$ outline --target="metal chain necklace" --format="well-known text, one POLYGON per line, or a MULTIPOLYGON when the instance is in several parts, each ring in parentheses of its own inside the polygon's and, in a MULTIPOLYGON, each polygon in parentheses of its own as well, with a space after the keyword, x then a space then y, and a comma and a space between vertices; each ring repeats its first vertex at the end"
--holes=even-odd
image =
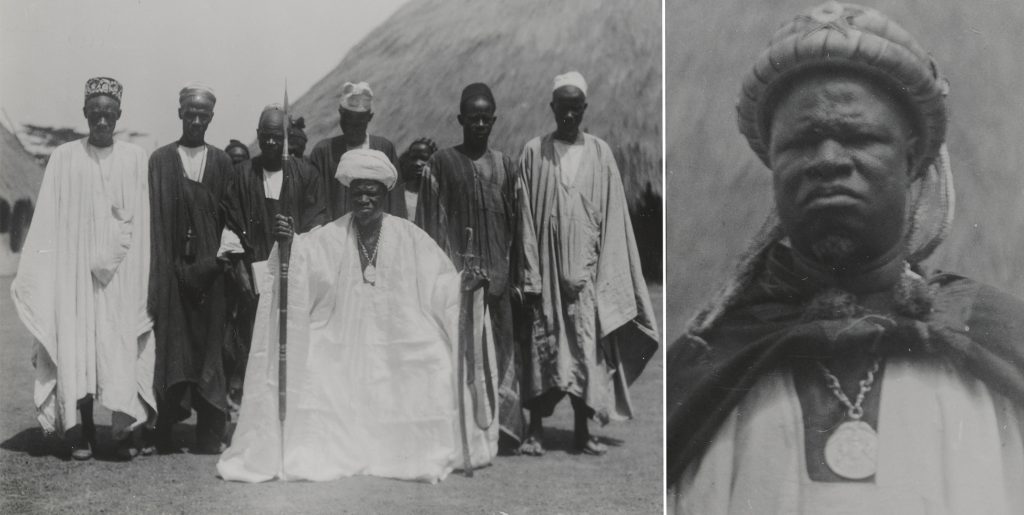
POLYGON ((877 467, 878 434, 868 423, 861 420, 864 414, 863 403, 867 393, 871 390, 882 359, 876 358, 863 380, 859 381, 859 389, 855 402, 851 402, 841 387, 838 379, 822 362, 817 363, 823 373, 828 387, 833 394, 847 409, 846 419, 833 433, 828 439, 825 446, 825 462, 835 474, 846 479, 858 480, 867 478, 875 474, 877 467))
POLYGON ((357 229, 357 239, 360 252, 367 262, 367 266, 363 271, 363 277, 365 282, 374 285, 376 280, 376 273, 375 262, 382 237, 383 223, 377 233, 376 244, 371 255, 363 241, 362 233, 357 229))

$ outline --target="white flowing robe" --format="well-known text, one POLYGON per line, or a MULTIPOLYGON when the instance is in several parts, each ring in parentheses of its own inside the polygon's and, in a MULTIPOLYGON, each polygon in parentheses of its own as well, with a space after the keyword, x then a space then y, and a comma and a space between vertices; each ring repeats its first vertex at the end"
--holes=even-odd
MULTIPOLYGON (((278 265, 278 249, 274 247, 260 288, 261 296, 245 380, 245 393, 231 447, 221 457, 216 468, 223 479, 256 482, 273 479, 325 481, 358 474, 436 482, 462 463, 455 379, 460 290, 459 275, 446 255, 426 233, 404 218, 385 215, 378 249, 375 285, 363 283, 355 232, 349 213, 335 221, 294 238, 289 268, 286 417, 283 448, 278 403, 278 265)), ((496 411, 487 430, 478 429, 467 408, 472 466, 487 465, 497 453, 496 411)))
POLYGON ((847 514, 954 515, 965 514, 1009 515, 1024 513, 1024 409, 991 390, 979 379, 940 358, 923 360, 893 359, 886 366, 882 384, 878 429, 877 471, 873 482, 811 482, 806 469, 801 408, 790 373, 780 372, 761 379, 725 421, 698 466, 690 466, 668 497, 673 513, 709 515, 744 514, 847 514))
POLYGON ((608 143, 581 131, 576 144, 581 145, 576 172, 568 175, 555 148, 553 133, 527 142, 520 157, 521 235, 524 249, 523 286, 525 292, 542 295, 544 344, 536 341, 524 368, 524 404, 551 391, 566 392, 584 400, 600 423, 633 418, 628 385, 638 376, 659 345, 653 309, 642 272, 619 170, 608 143))
POLYGON ((152 387, 154 366, 153 322, 146 311, 150 254, 150 232, 147 154, 142 148, 119 140, 106 149, 97 149, 83 139, 62 145, 53 152, 48 163, 16 277, 10 289, 19 317, 36 340, 33 362, 35 366, 35 400, 39 422, 45 431, 62 433, 78 423, 77 401, 89 394, 114 413, 113 432, 116 439, 124 436, 127 430, 145 422, 156 410, 152 387))

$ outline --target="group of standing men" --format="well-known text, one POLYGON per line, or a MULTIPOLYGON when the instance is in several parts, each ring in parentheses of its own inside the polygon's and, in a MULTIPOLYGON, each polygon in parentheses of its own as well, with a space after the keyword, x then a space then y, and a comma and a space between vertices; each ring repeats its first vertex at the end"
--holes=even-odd
MULTIPOLYGON (((658 338, 616 163, 607 143, 578 129, 586 108, 587 83, 577 71, 556 76, 550 104, 558 129, 528 142, 518 162, 488 146, 497 104, 489 87, 479 82, 465 88, 458 104, 463 144, 438 151, 431 140, 419 139, 399 159, 391 141, 368 133, 374 95, 366 83, 344 85, 339 108, 341 135, 317 143, 308 158, 300 157, 306 140, 281 105, 270 105, 260 113, 257 131, 260 154, 251 158, 234 140, 226 153, 204 141, 217 101, 212 89, 191 83, 178 94, 182 138, 153 152, 147 163, 144 150, 111 137, 121 109, 122 85, 110 78, 89 79, 84 92, 89 137, 60 146, 50 159, 12 293, 18 313, 35 338, 36 404, 43 429, 60 433, 81 427, 71 440, 74 459, 89 459, 97 443, 91 408, 94 398, 114 413, 112 427, 118 456, 177 451, 171 428, 197 412, 195 453, 222 453, 232 404, 242 402, 238 432, 218 468, 225 478, 247 480, 296 477, 325 479, 358 473, 436 480, 451 470, 457 433, 424 423, 432 414, 413 415, 419 409, 454 410, 455 401, 436 404, 436 392, 458 390, 449 381, 417 380, 424 368, 452 375, 464 350, 455 345, 460 333, 472 332, 483 352, 451 381, 469 382, 470 405, 486 397, 509 451, 539 456, 544 452, 542 420, 567 393, 575 413, 575 446, 582 453, 602 455, 607 448, 588 431, 589 418, 600 422, 631 417, 627 388, 656 350, 658 338), (303 418, 302 409, 330 397, 303 425, 337 428, 335 464, 321 441, 304 454, 301 429, 268 429, 257 412, 274 365, 266 357, 278 335, 267 322, 279 287, 279 245, 295 242, 291 268, 295 287, 287 301, 289 353, 288 415, 303 418), (484 324, 463 326, 445 299, 462 297, 481 289, 484 324), (267 475, 257 465, 261 438, 271 435, 285 447, 267 475), (397 466, 374 457, 355 464, 353 456, 399 452, 397 466), (374 419, 375 409, 393 418, 352 428, 348 418, 374 419), (409 340, 435 333, 442 346, 414 346, 409 340), (359 376, 339 398, 335 375, 359 376), (425 453, 422 467, 405 467, 416 452, 425 453), (463 271, 452 289, 441 283, 456 270, 463 271), (302 144, 294 158, 285 150, 289 140, 302 144), (365 340, 382 344, 352 355, 365 340), (307 474, 288 462, 316 465, 307 474), (427 433, 442 443, 431 449, 427 433), (411 440, 412 449, 395 449, 411 440)), ((497 450, 497 432, 470 406, 490 443, 471 467, 487 463, 497 450)), ((467 448, 465 416, 461 417, 464 452, 467 448)))

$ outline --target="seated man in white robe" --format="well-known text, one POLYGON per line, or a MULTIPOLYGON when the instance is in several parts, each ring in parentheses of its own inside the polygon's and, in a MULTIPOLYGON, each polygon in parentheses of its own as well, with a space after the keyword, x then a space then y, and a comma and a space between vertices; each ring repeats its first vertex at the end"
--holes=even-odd
MULTIPOLYGON (((357 149, 343 154, 336 177, 346 187, 355 210, 330 223, 293 238, 288 269, 285 417, 280 417, 278 308, 279 288, 279 245, 271 252, 267 276, 257 278, 260 290, 273 294, 262 295, 252 342, 239 421, 231 446, 216 465, 223 479, 253 482, 275 479, 321 481, 362 474, 435 483, 464 462, 461 428, 466 428, 471 467, 487 465, 497 452, 496 410, 491 410, 486 430, 476 421, 458 418, 456 382, 455 377, 461 288, 471 290, 482 280, 476 272, 460 274, 432 239, 408 220, 383 213, 383 198, 397 181, 397 171, 386 156, 377 150, 357 149)), ((290 227, 277 227, 278 237, 290 237, 290 227)))

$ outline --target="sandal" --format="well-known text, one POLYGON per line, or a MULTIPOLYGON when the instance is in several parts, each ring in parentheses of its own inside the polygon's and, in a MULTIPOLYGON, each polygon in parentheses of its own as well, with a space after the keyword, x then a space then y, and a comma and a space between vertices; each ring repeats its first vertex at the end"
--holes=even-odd
POLYGON ((77 461, 86 461, 92 459, 93 455, 92 445, 84 438, 72 445, 71 458, 77 461))
POLYGON ((79 437, 72 445, 71 458, 77 461, 86 461, 93 458, 93 451, 96 446, 95 426, 89 423, 83 423, 81 427, 81 433, 79 437))
POLYGON ((581 444, 577 441, 576 448, 577 446, 577 451, 583 454, 595 456, 601 456, 607 453, 608 448, 606 444, 601 443, 597 437, 591 436, 581 444))

